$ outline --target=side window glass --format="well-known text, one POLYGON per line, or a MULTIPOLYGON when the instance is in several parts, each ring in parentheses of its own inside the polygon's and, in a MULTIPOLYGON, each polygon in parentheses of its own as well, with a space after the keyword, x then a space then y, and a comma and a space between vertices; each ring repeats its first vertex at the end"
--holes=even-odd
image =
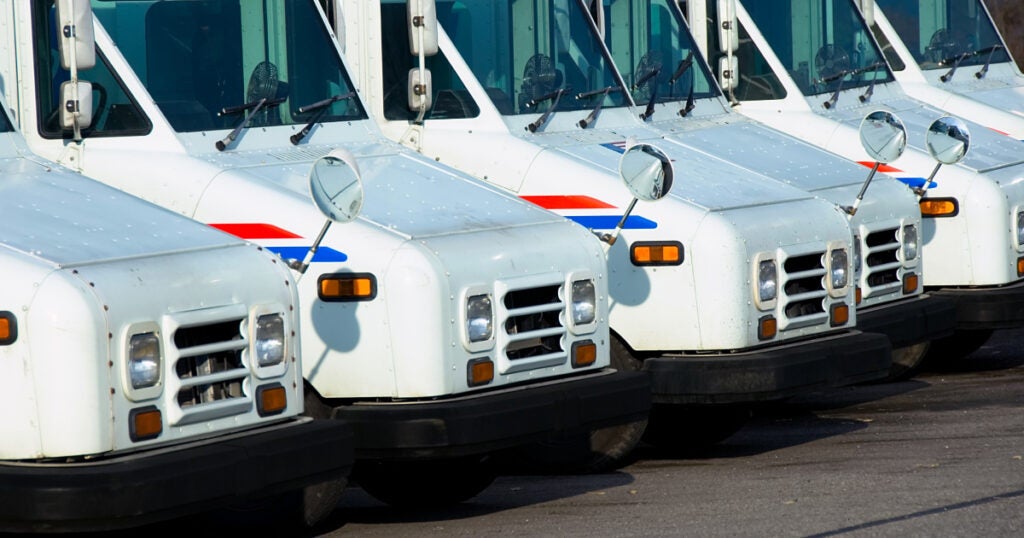
MULTIPOLYGON (((417 113, 408 108, 407 86, 408 71, 419 64, 417 58, 409 53, 410 48, 406 24, 407 10, 405 2, 395 3, 381 3, 383 35, 390 37, 382 43, 383 61, 384 113, 387 120, 415 120, 417 113)), ((427 111, 425 119, 454 119, 475 117, 479 115, 479 107, 452 68, 443 53, 426 58, 426 67, 431 71, 433 92, 431 109, 427 111)), ((451 16, 455 6, 447 2, 437 4, 438 18, 442 19, 451 16)))
MULTIPOLYGON (((44 138, 71 138, 71 130, 62 130, 59 122, 60 106, 60 85, 71 78, 69 72, 61 67, 59 50, 56 37, 57 27, 55 10, 53 0, 33 3, 33 23, 35 30, 35 73, 37 90, 38 130, 44 138)), ((85 137, 144 135, 151 131, 152 126, 137 104, 129 96, 122 83, 112 71, 105 57, 100 53, 94 68, 79 73, 79 79, 93 84, 93 124, 82 132, 85 137)))

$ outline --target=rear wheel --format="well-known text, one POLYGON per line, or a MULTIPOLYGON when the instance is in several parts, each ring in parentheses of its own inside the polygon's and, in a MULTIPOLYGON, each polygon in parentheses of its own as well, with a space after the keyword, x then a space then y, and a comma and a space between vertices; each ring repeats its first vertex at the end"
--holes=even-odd
MULTIPOLYGON (((630 422, 565 436, 555 439, 534 443, 513 450, 507 455, 515 467, 522 467, 527 470, 547 474, 608 472, 623 466, 642 437, 647 425, 647 417, 630 422)), ((620 371, 640 371, 643 362, 636 358, 630 349, 615 335, 611 336, 611 366, 620 371)))
POLYGON ((467 500, 477 495, 493 482, 496 476, 493 466, 487 457, 475 456, 435 461, 373 461, 357 463, 354 480, 369 494, 379 500, 392 506, 404 508, 441 508, 467 500))
MULTIPOLYGON (((343 492, 348 482, 348 476, 341 476, 324 482, 304 487, 297 503, 297 511, 302 524, 311 527, 323 520, 335 510, 339 503, 343 492)), ((307 385, 304 392, 304 414, 318 420, 331 420, 332 408, 322 401, 316 392, 307 385)))

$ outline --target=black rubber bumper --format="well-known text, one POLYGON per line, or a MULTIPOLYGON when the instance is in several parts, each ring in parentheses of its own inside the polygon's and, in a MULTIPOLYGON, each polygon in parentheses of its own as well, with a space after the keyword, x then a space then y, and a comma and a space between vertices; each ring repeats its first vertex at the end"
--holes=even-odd
POLYGON ((621 372, 605 370, 597 373, 434 401, 361 403, 335 408, 334 416, 352 425, 355 437, 356 459, 397 460, 434 459, 483 454, 548 438, 556 435, 629 422, 646 417, 651 404, 649 377, 642 372, 621 372))
POLYGON ((930 294, 948 299, 954 302, 957 312, 957 329, 966 330, 1015 328, 1024 326, 1024 280, 1007 286, 979 288, 940 288, 929 290, 930 294))
POLYGON ((739 353, 687 355, 669 355, 647 359, 643 368, 650 373, 654 404, 741 404, 782 399, 827 387, 847 385, 887 377, 891 363, 891 347, 887 337, 883 335, 852 330, 828 336, 739 353))
POLYGON ((894 302, 856 310, 857 328, 865 332, 885 334, 889 339, 894 349, 928 341, 952 335, 956 326, 957 312, 955 302, 945 297, 924 294, 919 296, 894 302))
POLYGON ((86 463, 64 464, 0 464, 0 531, 110 530, 146 524, 218 508, 247 499, 286 492, 329 479, 347 476, 353 463, 351 429, 342 422, 299 419, 287 423, 192 444, 180 445, 86 463))

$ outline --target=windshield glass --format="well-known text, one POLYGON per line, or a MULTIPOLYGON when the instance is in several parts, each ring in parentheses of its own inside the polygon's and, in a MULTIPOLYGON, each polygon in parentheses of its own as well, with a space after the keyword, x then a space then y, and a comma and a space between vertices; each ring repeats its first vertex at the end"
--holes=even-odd
POLYGON ((1009 62, 1010 58, 984 8, 978 0, 877 0, 877 4, 922 69, 937 69, 949 67, 962 56, 959 66, 982 65, 989 61, 991 53, 991 63, 1009 62), (992 45, 1000 45, 995 50, 992 45))
MULTIPOLYGON (((264 99, 270 100, 285 99, 280 105, 261 109, 248 125, 261 126, 305 124, 318 110, 299 113, 300 107, 349 93, 353 87, 342 65, 313 0, 174 0, 152 1, 124 0, 91 0, 96 15, 175 130, 185 132, 231 128, 238 124, 242 114, 218 114, 224 109, 264 99)), ((354 120, 366 118, 357 98, 335 100, 320 121, 354 120)))
POLYGON ((6 115, 7 114, 0 110, 0 133, 10 132, 13 130, 10 122, 6 115))
POLYGON ((503 114, 534 114, 546 107, 547 103, 530 103, 560 89, 571 89, 559 102, 558 111, 590 109, 600 103, 605 107, 623 106, 628 102, 621 92, 613 90, 603 97, 599 95, 577 99, 576 94, 612 87, 618 88, 614 72, 602 53, 603 46, 593 36, 587 16, 577 0, 464 0, 449 3, 442 0, 437 3, 439 21, 469 65, 474 74, 503 114))
POLYGON ((886 82, 893 80, 882 57, 854 5, 850 0, 740 0, 742 4, 804 95, 813 95, 886 82))
POLYGON ((637 103, 649 102, 653 89, 656 102, 686 99, 692 88, 694 98, 719 96, 718 88, 709 82, 710 76, 690 35, 683 24, 681 14, 669 0, 604 0, 606 32, 606 43, 637 103))

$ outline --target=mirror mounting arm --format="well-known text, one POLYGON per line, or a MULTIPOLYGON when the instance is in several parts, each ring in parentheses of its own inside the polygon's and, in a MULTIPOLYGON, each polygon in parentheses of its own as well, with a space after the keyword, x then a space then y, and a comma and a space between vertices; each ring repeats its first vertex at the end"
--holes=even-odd
POLYGON ((328 218, 320 231, 313 244, 310 248, 303 260, 291 259, 287 261, 288 266, 298 272, 300 276, 304 274, 315 255, 333 221, 328 218))

